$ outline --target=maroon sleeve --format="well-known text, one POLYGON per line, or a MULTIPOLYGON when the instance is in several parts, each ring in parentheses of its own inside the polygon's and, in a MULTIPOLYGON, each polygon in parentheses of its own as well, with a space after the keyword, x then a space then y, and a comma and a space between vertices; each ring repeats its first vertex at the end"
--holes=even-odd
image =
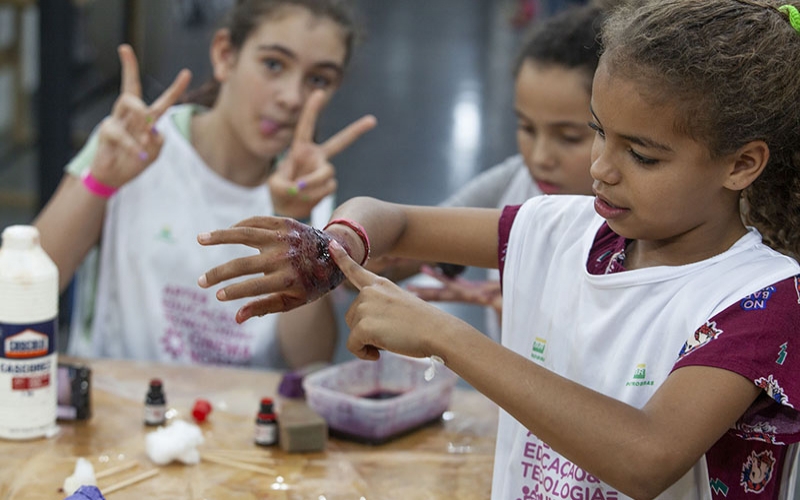
POLYGON ((800 290, 798 276, 783 280, 750 295, 733 304, 702 325, 684 345, 673 370, 692 365, 715 367, 732 371, 750 380, 763 390, 763 395, 736 425, 736 430, 744 438, 786 443, 800 441, 800 417, 796 409, 800 403, 800 290))
POLYGON ((516 217, 522 205, 514 205, 512 206, 507 206, 503 208, 498 229, 498 260, 498 266, 500 277, 501 290, 502 292, 504 266, 511 228, 516 217))

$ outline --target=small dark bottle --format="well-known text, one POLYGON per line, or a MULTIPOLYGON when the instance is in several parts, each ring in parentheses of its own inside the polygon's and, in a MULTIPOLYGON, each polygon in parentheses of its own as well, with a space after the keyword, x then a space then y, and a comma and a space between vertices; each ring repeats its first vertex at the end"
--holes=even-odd
POLYGON ((273 408, 273 402, 271 398, 261 398, 260 407, 256 420, 255 433, 255 443, 259 445, 266 446, 276 445, 278 438, 278 433, 277 420, 273 408))
POLYGON ((150 426, 156 426, 164 424, 166 419, 166 400, 161 379, 151 379, 145 401, 144 414, 144 424, 150 426))

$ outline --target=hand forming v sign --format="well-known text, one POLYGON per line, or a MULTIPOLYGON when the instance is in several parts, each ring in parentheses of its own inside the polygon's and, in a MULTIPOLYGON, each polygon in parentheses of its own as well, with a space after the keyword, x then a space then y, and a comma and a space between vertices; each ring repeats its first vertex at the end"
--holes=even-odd
POLYGON ((351 330, 346 347, 359 358, 370 360, 379 359, 381 349, 413 357, 427 357, 435 354, 429 344, 432 334, 448 329, 446 325, 462 321, 446 313, 405 291, 389 280, 376 275, 365 269, 353 260, 343 248, 335 241, 330 244, 330 252, 342 273, 359 292, 346 314, 345 319, 351 330))
POLYGON ((98 130, 98 149, 91 166, 91 174, 98 182, 117 189, 138 175, 157 158, 163 144, 163 138, 154 127, 155 121, 183 94, 191 79, 191 73, 185 69, 180 71, 170 86, 149 106, 143 102, 138 64, 133 49, 128 45, 121 45, 118 50, 121 66, 121 94, 114 103, 111 115, 104 119, 98 130))
POLYGON ((275 213, 300 219, 308 217, 312 210, 322 199, 335 191, 337 187, 334 168, 328 160, 348 147, 362 135, 376 126, 376 118, 371 115, 364 116, 349 125, 321 144, 316 144, 313 137, 318 117, 325 103, 325 92, 316 89, 309 97, 300 115, 289 152, 268 180, 275 213))

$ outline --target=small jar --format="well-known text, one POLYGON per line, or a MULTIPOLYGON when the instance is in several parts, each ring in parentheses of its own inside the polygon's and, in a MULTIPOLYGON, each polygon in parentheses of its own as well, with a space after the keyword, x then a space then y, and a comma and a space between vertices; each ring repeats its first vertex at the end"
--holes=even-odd
POLYGON ((151 379, 146 397, 144 409, 144 424, 150 426, 156 426, 164 424, 166 420, 166 398, 163 389, 163 385, 161 379, 151 379))
POLYGON ((261 398, 260 407, 255 423, 255 443, 262 446, 271 446, 277 444, 278 440, 278 426, 273 407, 273 402, 271 398, 261 398))

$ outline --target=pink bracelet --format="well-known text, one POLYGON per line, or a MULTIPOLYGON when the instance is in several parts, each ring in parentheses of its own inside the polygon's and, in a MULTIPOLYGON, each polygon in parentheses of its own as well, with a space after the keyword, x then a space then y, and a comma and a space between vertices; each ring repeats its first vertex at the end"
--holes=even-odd
POLYGON ((370 255, 370 242, 366 231, 362 225, 350 219, 335 219, 328 222, 324 229, 325 230, 332 225, 337 224, 341 224, 346 226, 353 230, 360 238, 364 247, 365 254, 360 264, 362 266, 366 263, 370 255))
POLYGON ((112 187, 102 183, 95 178, 91 173, 90 169, 86 169, 82 176, 82 183, 89 192, 101 198, 107 199, 117 192, 117 188, 112 187))

